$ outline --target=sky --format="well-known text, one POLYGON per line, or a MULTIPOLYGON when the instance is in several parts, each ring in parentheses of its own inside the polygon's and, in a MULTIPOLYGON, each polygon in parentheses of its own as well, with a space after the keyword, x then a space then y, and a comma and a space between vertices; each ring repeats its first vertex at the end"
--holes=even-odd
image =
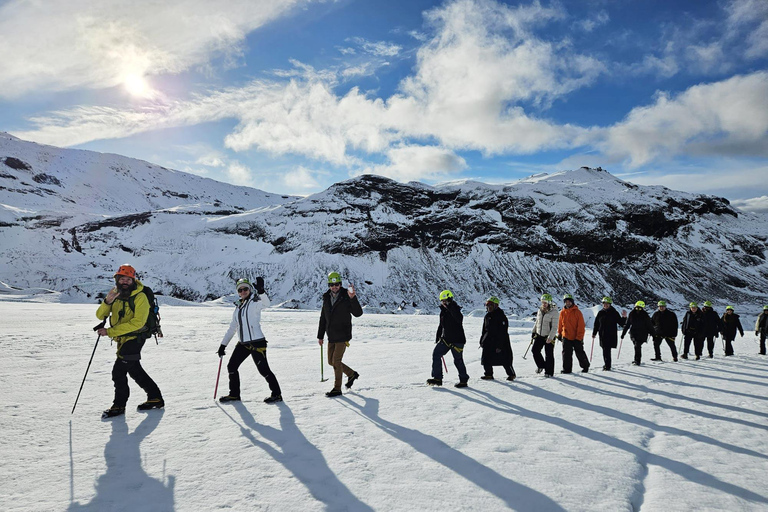
POLYGON ((39 143, 121 154, 230 183, 282 193, 306 195, 364 172, 429 183, 466 179, 505 184, 535 173, 598 166, 635 183, 724 196, 743 209, 768 212, 768 0, 575 0, 520 2, 485 0, 338 0, 123 1, 51 0, 46 2, 0 1, 0 130, 39 143))

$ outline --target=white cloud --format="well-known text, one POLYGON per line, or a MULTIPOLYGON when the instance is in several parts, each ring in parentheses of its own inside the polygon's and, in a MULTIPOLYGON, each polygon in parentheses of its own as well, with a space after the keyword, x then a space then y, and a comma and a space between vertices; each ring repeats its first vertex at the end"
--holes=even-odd
POLYGON ((746 199, 732 200, 731 204, 743 211, 757 213, 768 213, 768 194, 763 196, 746 199))
POLYGON ((388 164, 372 166, 362 170, 362 174, 375 174, 389 177, 399 181, 415 181, 419 180, 441 178, 460 172, 467 168, 466 161, 448 149, 432 146, 425 146, 405 145, 398 147, 392 148, 387 151, 388 164))
POLYGON ((585 32, 591 33, 597 28, 606 24, 610 21, 610 17, 608 13, 604 10, 600 10, 591 17, 577 22, 576 25, 577 28, 585 32))
POLYGON ((403 48, 399 45, 384 41, 370 41, 360 37, 353 37, 348 40, 351 41, 358 45, 365 52, 378 57, 393 57, 398 55, 403 48))
POLYGON ((735 167, 724 162, 714 165, 710 162, 711 167, 689 167, 677 169, 670 171, 655 171, 632 173, 616 173, 617 176, 640 185, 661 185, 676 190, 683 190, 694 193, 701 193, 720 196, 746 195, 753 194, 758 190, 764 189, 765 176, 768 176, 768 166, 762 165, 747 167, 735 167))
POLYGON ((232 58, 241 53, 245 36, 253 30, 277 18, 306 0, 234 0, 222 3, 202 0, 182 0, 158 2, 151 0, 136 0, 129 2, 114 0, 70 0, 38 2, 11 0, 0 7, 0 48, 4 49, 0 64, 0 96, 15 97, 41 89, 52 90, 111 87, 125 82, 130 76, 142 78, 146 76, 180 72, 198 66, 204 66, 217 57, 232 58))
POLYGON ((239 162, 234 161, 229 164, 226 172, 230 182, 237 185, 252 186, 253 184, 253 175, 251 170, 239 162))
POLYGON ((768 3, 764 0, 732 0, 725 8, 727 14, 726 25, 729 30, 728 37, 739 40, 740 47, 747 58, 759 58, 768 55, 768 3), (746 32, 746 47, 744 50, 741 35, 746 32))
POLYGON ((289 192, 301 192, 306 193, 317 189, 320 185, 315 176, 319 173, 317 171, 313 171, 302 166, 299 166, 294 169, 284 174, 281 179, 283 185, 287 188, 289 192))
POLYGON ((718 82, 694 86, 675 97, 660 93, 654 105, 634 108, 623 121, 607 129, 604 134, 605 140, 597 145, 609 156, 629 158, 631 166, 639 166, 656 158, 684 153, 705 154, 711 145, 716 144, 719 152, 726 153, 733 146, 742 154, 747 148, 758 153, 768 147, 768 72, 758 72, 749 75, 737 76, 718 82))

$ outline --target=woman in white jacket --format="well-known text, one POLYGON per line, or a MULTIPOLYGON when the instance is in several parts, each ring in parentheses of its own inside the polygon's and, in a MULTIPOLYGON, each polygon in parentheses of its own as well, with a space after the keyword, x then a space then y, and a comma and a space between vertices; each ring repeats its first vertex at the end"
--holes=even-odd
POLYGON ((260 323, 261 310, 271 305, 264 289, 264 281, 262 277, 256 277, 255 289, 248 279, 238 279, 236 286, 237 292, 240 297, 230 325, 221 342, 218 352, 219 357, 223 357, 225 353, 225 348, 236 332, 238 333, 239 341, 234 350, 227 366, 230 390, 229 395, 220 397, 220 402, 240 401, 240 381, 238 368, 250 355, 253 359, 260 374, 266 379, 272 394, 263 401, 267 403, 282 402, 281 390, 277 380, 269 367, 266 354, 267 342, 261 330, 260 323))
POLYGON ((557 336, 559 313, 557 309, 553 307, 553 299, 550 294, 544 293, 541 298, 541 305, 537 313, 537 317, 532 334, 532 352, 534 360, 537 366, 537 374, 544 370, 546 378, 554 376, 554 349, 555 337, 557 336), (544 347, 546 357, 542 357, 541 351, 544 347))

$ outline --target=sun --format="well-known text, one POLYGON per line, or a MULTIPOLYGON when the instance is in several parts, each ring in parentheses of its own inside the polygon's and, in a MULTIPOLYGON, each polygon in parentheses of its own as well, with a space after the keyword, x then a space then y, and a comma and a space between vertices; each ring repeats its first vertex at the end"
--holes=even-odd
POLYGON ((151 89, 147 81, 141 76, 134 74, 130 74, 125 77, 123 84, 127 92, 133 96, 142 97, 146 97, 151 94, 151 89))

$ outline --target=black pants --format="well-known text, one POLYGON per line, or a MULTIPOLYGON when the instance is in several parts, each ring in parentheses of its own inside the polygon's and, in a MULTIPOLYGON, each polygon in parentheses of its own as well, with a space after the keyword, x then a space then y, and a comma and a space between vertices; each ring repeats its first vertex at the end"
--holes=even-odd
POLYGON ((693 341, 695 353, 696 356, 701 356, 703 352, 703 348, 705 337, 692 334, 686 334, 684 337, 684 347, 683 354, 687 356, 689 353, 691 341, 693 341))
POLYGON ((607 342, 603 347, 602 345, 602 350, 604 362, 604 369, 611 369, 612 359, 612 348, 607 342))
POLYGON ((563 360, 563 373, 572 373, 573 357, 574 350, 577 358, 582 370, 588 369, 590 365, 588 358, 584 350, 583 341, 563 339, 563 348, 562 352, 563 360))
POLYGON ((760 332, 760 348, 759 353, 762 355, 766 355, 766 338, 768 334, 764 332, 760 332))
POLYGON ((127 403, 130 393, 127 377, 129 375, 147 394, 148 400, 155 399, 161 399, 162 395, 157 385, 146 372, 141 365, 140 360, 127 360, 119 358, 115 362, 112 371, 112 379, 114 383, 115 393, 113 407, 125 407, 127 403))
POLYGON ((661 347, 662 341, 666 341, 671 351, 673 359, 677 359, 678 354, 675 342, 675 338, 668 337, 664 338, 658 336, 653 338, 655 358, 661 359, 661 347))
POLYGON ((638 365, 640 365, 642 356, 642 345, 647 342, 648 336, 640 336, 636 337, 630 335, 630 338, 634 346, 634 362, 638 365))
POLYGON ((436 345, 433 351, 432 376, 434 379, 441 380, 443 379, 442 357, 450 351, 453 355, 454 363, 458 372, 460 382, 467 382, 469 379, 463 359, 463 345, 455 345, 451 348, 445 343, 441 341, 436 344, 436 345))
POLYGON ((554 343, 546 343, 547 337, 537 335, 533 342, 532 351, 533 357, 538 369, 544 369, 546 375, 553 376, 554 372, 554 343), (542 347, 545 351, 545 358, 541 355, 542 347))
MULTIPOLYGON (((516 377, 516 374, 514 370, 512 364, 508 365, 502 365, 502 366, 506 372, 507 376, 511 376, 516 377)), ((483 365, 485 375, 489 376, 493 376, 493 366, 489 365, 483 365)))
POLYGON ((270 369, 267 360, 265 347, 263 353, 255 349, 248 349, 245 344, 238 343, 233 352, 228 363, 227 368, 229 374, 230 396, 240 397, 240 381, 238 369, 241 364, 247 359, 249 355, 253 358, 259 372, 266 380, 273 396, 281 395, 281 389, 275 376, 270 369))
POLYGON ((706 337, 707 345, 708 352, 710 356, 713 356, 715 343, 715 337, 713 334, 712 336, 708 336, 706 337))
POLYGON ((725 355, 728 356, 734 355, 734 351, 732 343, 734 339, 730 339, 726 336, 724 336, 725 350, 725 355))

